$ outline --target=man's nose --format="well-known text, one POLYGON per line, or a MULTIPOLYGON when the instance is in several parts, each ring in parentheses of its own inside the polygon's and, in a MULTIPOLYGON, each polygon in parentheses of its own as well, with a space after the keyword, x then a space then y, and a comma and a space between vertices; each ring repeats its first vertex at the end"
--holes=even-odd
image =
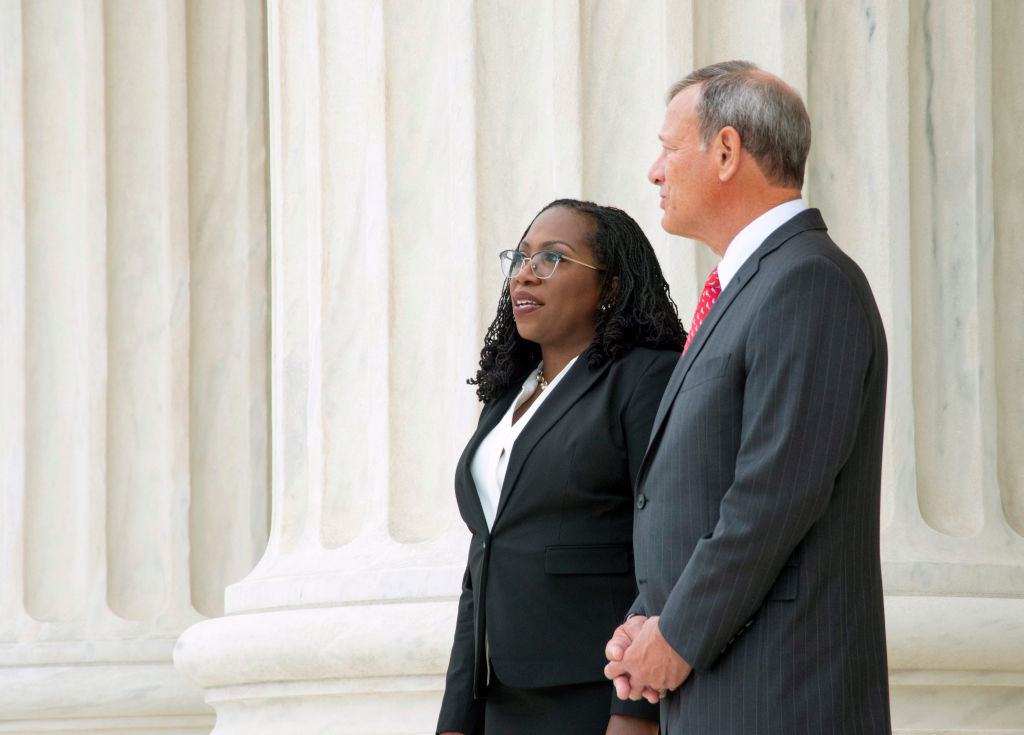
POLYGON ((649 169, 648 176, 649 181, 655 185, 660 186, 664 181, 662 156, 659 156, 649 169))

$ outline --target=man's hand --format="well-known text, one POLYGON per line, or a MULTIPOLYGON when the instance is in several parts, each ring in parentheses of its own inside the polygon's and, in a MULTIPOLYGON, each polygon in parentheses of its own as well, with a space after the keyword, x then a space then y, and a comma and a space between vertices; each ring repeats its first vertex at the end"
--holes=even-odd
POLYGON ((617 714, 610 715, 608 726, 605 735, 658 735, 659 723, 632 716, 617 714))
POLYGON ((634 615, 616 628, 611 638, 606 645, 606 658, 610 661, 621 661, 625 652, 641 629, 648 617, 641 615, 634 615))
POLYGON ((665 640, 657 626, 658 616, 652 616, 643 621, 638 632, 632 627, 626 627, 637 618, 632 618, 618 628, 606 647, 606 653, 611 661, 605 668, 605 675, 614 682, 618 698, 638 700, 642 697, 653 703, 661 696, 681 685, 692 671, 691 667, 665 640), (611 653, 619 654, 622 641, 630 639, 619 659, 611 659, 611 653))
MULTIPOLYGON (((611 662, 621 662, 623 657, 635 638, 640 632, 648 618, 642 615, 634 615, 621 625, 617 627, 612 637, 606 645, 606 657, 611 662)), ((613 677, 608 675, 606 667, 606 676, 612 680, 617 696, 623 700, 629 698, 631 690, 629 675, 625 673, 613 677)), ((642 696, 655 705, 660 699, 659 693, 649 688, 642 690, 642 696)))

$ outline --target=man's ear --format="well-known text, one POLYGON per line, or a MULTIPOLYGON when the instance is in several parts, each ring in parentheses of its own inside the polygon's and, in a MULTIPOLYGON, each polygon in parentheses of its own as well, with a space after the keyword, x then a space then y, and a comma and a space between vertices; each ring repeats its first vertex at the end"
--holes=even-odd
POLYGON ((742 147, 739 133, 731 126, 726 126, 720 130, 713 143, 716 158, 715 162, 720 182, 725 182, 731 179, 736 173, 739 167, 742 147))

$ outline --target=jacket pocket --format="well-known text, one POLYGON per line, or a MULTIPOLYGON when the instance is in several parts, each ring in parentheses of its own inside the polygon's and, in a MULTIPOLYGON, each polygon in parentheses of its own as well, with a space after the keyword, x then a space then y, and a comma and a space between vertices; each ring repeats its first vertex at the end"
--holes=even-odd
POLYGON ((784 566, 772 587, 770 589, 767 595, 767 600, 778 601, 791 601, 797 599, 798 593, 799 571, 799 566, 795 564, 789 564, 784 566))
POLYGON ((563 545, 561 546, 547 546, 545 552, 545 572, 552 575, 567 574, 624 574, 631 571, 633 551, 630 545, 563 545))
POLYGON ((716 357, 697 361, 690 369, 679 391, 684 392, 696 386, 715 379, 723 377, 726 373, 730 358, 729 354, 716 357))

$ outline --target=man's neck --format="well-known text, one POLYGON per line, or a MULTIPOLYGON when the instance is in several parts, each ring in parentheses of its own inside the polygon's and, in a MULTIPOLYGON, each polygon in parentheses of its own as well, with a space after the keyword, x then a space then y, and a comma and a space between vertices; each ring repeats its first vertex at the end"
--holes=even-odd
POLYGON ((733 198, 733 207, 724 207, 716 219, 716 233, 704 243, 717 255, 723 257, 729 245, 740 231, 764 213, 785 202, 801 197, 800 189, 791 188, 771 187, 750 195, 733 198))

